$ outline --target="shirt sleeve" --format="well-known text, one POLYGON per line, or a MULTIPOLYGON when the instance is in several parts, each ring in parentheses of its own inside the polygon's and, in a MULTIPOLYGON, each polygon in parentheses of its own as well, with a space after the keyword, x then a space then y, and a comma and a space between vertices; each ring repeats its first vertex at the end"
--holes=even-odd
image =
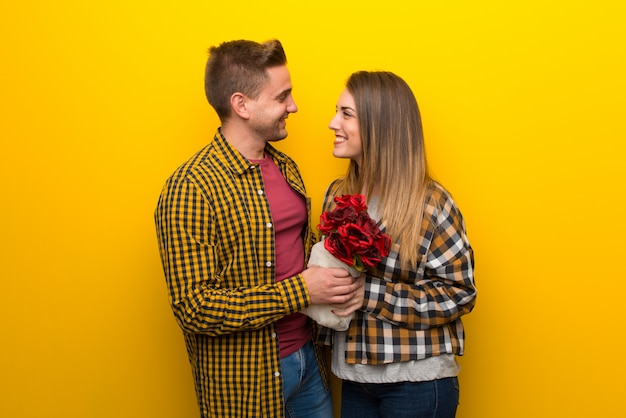
POLYGON ((428 243, 423 271, 414 282, 408 283, 394 280, 390 281, 368 276, 366 280, 364 310, 379 319, 401 327, 416 330, 422 330, 442 326, 459 318, 473 309, 476 297, 473 272, 474 268, 473 251, 466 234, 464 221, 460 212, 449 195, 445 194, 432 215, 432 238, 428 243))
POLYGON ((160 252, 168 289, 170 303, 179 326, 187 332, 200 333, 213 336, 246 330, 259 329, 288 314, 304 309, 311 302, 303 277, 298 275, 280 282, 254 285, 263 281, 250 276, 258 273, 257 269, 250 260, 254 245, 248 242, 245 246, 234 249, 228 261, 224 262, 224 254, 219 252, 217 241, 227 239, 218 232, 212 217, 213 212, 205 197, 193 183, 179 179, 167 184, 160 198, 155 214, 155 219, 160 252), (235 285, 228 279, 229 275, 243 278, 235 285))

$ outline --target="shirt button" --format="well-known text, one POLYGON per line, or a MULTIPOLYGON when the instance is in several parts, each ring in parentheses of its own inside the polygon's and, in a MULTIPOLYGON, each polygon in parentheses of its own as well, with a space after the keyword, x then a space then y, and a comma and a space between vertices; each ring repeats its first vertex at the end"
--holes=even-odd
POLYGON ((256 192, 260 195, 263 195, 264 193, 264 191, 260 189, 256 192))
POLYGON ((278 335, 274 332, 271 334, 272 338, 276 338, 277 336, 278 335))
POLYGON ((280 372, 276 371, 275 373, 274 371, 274 376, 277 377, 281 376, 280 375, 280 372))
POLYGON ((273 223, 269 222, 267 223, 266 224, 267 229, 268 228, 272 228, 272 224, 273 223))
POLYGON ((267 261, 266 263, 266 267, 270 267, 272 266, 272 262, 271 261, 267 261))

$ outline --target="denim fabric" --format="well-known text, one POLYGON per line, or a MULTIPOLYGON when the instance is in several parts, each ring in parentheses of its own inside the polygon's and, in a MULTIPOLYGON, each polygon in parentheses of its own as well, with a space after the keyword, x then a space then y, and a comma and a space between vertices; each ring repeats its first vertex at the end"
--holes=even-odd
POLYGON ((404 382, 384 384, 365 384, 348 381, 342 381, 342 403, 341 418, 455 418, 459 397, 459 388, 457 376, 437 380, 421 382, 404 382))
POLYGON ((321 376, 312 343, 309 341, 305 346, 281 360, 283 383, 283 391, 285 402, 285 417, 290 418, 333 418, 333 408, 331 395, 322 382, 321 376))

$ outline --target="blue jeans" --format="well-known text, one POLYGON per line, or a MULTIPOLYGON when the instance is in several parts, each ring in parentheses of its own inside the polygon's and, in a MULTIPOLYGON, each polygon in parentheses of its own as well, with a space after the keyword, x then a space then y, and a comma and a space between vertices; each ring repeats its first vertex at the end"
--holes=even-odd
POLYGON ((310 341, 297 351, 281 359, 281 363, 283 382, 283 392, 285 403, 285 416, 289 418, 333 418, 333 407, 330 392, 324 386, 319 369, 312 342, 310 341))
POLYGON ((348 381, 342 381, 342 389, 341 418, 455 418, 459 397, 459 387, 457 377, 451 377, 432 381, 418 382, 404 382, 385 384, 365 384, 348 381))

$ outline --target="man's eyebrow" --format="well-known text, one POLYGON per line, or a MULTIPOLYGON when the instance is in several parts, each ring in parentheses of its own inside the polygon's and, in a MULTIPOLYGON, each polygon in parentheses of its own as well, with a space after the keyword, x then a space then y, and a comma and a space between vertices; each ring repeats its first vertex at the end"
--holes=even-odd
POLYGON ((292 92, 292 88, 289 88, 282 91, 278 94, 277 93, 276 97, 283 97, 288 95, 292 92))

